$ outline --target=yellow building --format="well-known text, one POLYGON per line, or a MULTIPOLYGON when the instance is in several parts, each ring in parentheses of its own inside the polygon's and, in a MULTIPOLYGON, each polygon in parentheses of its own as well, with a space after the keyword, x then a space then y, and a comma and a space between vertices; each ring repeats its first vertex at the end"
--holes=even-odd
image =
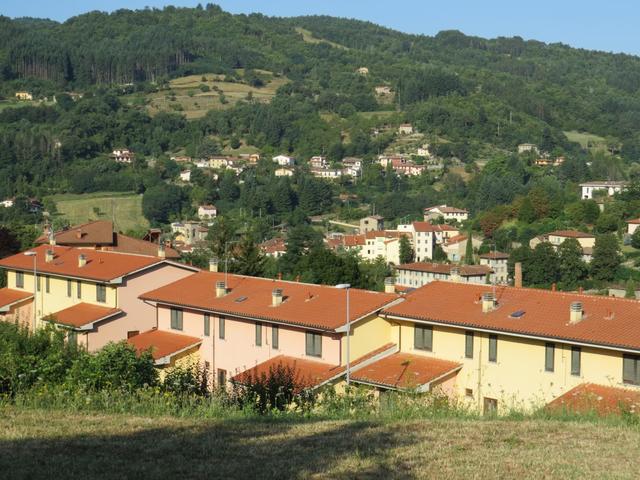
POLYGON ((24 91, 20 91, 15 93, 15 98, 22 101, 29 101, 33 100, 33 96, 31 93, 24 91))

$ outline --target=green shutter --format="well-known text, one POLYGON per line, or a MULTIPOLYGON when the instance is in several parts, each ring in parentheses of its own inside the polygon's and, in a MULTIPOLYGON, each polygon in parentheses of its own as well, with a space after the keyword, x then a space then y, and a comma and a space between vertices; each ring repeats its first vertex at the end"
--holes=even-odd
POLYGON ((279 347, 279 328, 277 325, 273 325, 272 328, 272 348, 274 349, 278 349, 279 347))
POLYGON ((581 371, 581 351, 580 347, 573 346, 571 352, 571 375, 580 375, 581 371))
POLYGON ((72 295, 72 284, 71 280, 67 280, 67 297, 71 297, 72 295))
POLYGON ((315 339, 314 346, 314 350, 315 356, 320 357, 322 356, 322 336, 319 334, 314 334, 314 341, 315 339))
POLYGON ((203 322, 204 320, 204 336, 210 336, 210 316, 209 314, 205 314, 204 317, 203 322))
POLYGON ((470 331, 466 331, 468 332, 465 332, 465 357, 468 358, 473 358, 474 346, 474 333, 470 331))
POLYGON ((183 330, 182 312, 181 310, 175 309, 171 309, 171 328, 177 330, 183 330))
POLYGON ((638 357, 631 355, 626 355, 626 353, 623 357, 623 382, 630 384, 638 384, 638 370, 637 372, 638 357))
POLYGON ((554 371, 554 364, 555 344, 548 342, 545 345, 545 371, 552 372, 554 371))
POLYGON ((308 331, 305 335, 305 351, 306 355, 311 356, 313 355, 313 334, 309 332, 308 331))
POLYGON ((489 337, 489 351, 488 353, 490 362, 497 362, 497 342, 498 338, 496 334, 491 334, 489 337))
POLYGON ((431 326, 419 326, 417 324, 414 328, 414 349, 426 350, 430 351, 432 350, 433 336, 433 330, 431 326))
POLYGON ((257 346, 261 346, 262 344, 262 324, 260 323, 256 323, 255 326, 255 345, 257 346))
POLYGON ((225 318, 223 317, 219 317, 219 338, 221 339, 225 339, 225 318))

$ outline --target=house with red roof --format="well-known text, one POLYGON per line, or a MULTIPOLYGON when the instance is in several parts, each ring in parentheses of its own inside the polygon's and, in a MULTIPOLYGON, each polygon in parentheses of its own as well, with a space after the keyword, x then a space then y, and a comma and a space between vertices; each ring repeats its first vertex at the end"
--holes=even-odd
POLYGON ((437 245, 441 245, 453 237, 460 235, 460 230, 455 226, 444 224, 438 225, 423 221, 417 221, 410 224, 406 224, 398 225, 398 231, 410 233, 416 261, 432 260, 433 256, 434 250, 437 245))
POLYGON ((538 244, 542 242, 548 242, 557 250, 560 245, 567 239, 575 239, 581 245, 583 252, 583 260, 587 263, 591 261, 593 254, 593 249, 595 245, 595 235, 588 233, 575 230, 558 230, 535 237, 530 240, 530 247, 533 249, 538 244))

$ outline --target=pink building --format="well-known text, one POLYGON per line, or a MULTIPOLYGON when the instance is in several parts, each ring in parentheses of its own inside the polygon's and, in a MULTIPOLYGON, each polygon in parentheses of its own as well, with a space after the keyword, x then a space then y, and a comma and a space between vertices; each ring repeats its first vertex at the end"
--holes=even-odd
MULTIPOLYGON (((159 343, 154 331, 146 332, 131 340, 139 350, 162 349, 165 363, 174 363, 184 352, 185 345, 194 346, 194 341, 180 341, 184 336, 201 341, 198 351, 200 359, 214 375, 218 385, 249 369, 269 365, 274 362, 295 365, 304 375, 324 382, 343 374, 345 361, 346 291, 332 287, 211 272, 201 272, 140 296, 146 303, 157 305, 157 331, 169 332, 174 337, 175 351, 167 354, 168 336, 159 343)), ((350 289, 350 320, 354 326, 378 317, 377 312, 396 299, 397 295, 350 289)), ((362 353, 354 346, 350 354, 356 363, 358 355, 363 356, 371 353, 371 348, 362 348, 362 353)))

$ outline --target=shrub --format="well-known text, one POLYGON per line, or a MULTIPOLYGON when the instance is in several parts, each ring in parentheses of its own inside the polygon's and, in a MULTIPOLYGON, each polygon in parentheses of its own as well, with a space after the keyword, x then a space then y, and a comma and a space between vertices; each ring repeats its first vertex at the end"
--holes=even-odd
POLYGON ((198 362, 195 362, 191 364, 176 366, 170 369, 166 374, 163 381, 163 390, 179 395, 187 395, 208 396, 210 393, 209 371, 198 362))

